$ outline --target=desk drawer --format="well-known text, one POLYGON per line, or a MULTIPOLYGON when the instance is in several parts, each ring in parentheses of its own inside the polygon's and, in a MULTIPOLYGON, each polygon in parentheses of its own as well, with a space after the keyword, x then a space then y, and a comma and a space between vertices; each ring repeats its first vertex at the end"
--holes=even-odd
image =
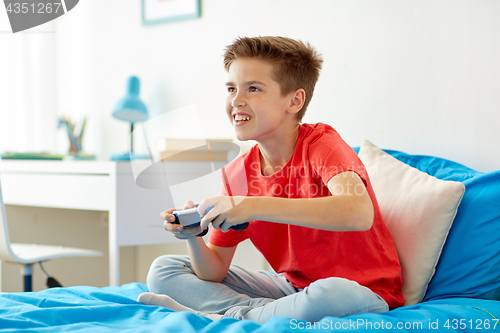
POLYGON ((111 197, 112 193, 111 178, 109 175, 83 175, 61 174, 36 174, 14 173, 5 172, 1 174, 1 185, 5 204, 48 207, 89 210, 109 210, 113 201, 111 197))

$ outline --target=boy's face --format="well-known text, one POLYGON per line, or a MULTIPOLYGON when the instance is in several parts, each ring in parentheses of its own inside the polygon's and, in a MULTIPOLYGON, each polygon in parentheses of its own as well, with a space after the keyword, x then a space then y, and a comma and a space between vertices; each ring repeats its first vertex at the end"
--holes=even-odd
POLYGON ((249 140, 255 140, 259 142, 263 142, 269 140, 277 139, 282 130, 281 126, 285 117, 295 116, 287 111, 290 105, 291 98, 290 94, 283 96, 278 83, 272 77, 274 67, 273 64, 267 61, 254 58, 239 58, 232 62, 228 72, 228 81, 226 84, 228 92, 226 103, 226 112, 234 128, 237 139, 242 141, 249 140))

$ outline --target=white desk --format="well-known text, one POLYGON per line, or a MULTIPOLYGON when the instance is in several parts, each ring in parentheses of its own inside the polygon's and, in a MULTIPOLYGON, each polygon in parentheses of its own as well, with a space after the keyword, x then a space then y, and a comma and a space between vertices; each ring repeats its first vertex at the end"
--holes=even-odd
MULTIPOLYGON (((133 246, 163 244, 177 242, 176 238, 159 228, 149 227, 156 224, 162 225, 163 221, 159 217, 160 211, 173 207, 173 201, 169 191, 164 189, 144 189, 136 185, 132 172, 130 162, 63 161, 34 161, 0 160, 0 172, 3 195, 5 204, 71 209, 109 211, 109 269, 110 285, 119 285, 119 247, 124 246, 133 246)), ((167 162, 169 179, 192 179, 206 174, 207 162, 167 162)), ((225 162, 218 162, 218 168, 225 162)))

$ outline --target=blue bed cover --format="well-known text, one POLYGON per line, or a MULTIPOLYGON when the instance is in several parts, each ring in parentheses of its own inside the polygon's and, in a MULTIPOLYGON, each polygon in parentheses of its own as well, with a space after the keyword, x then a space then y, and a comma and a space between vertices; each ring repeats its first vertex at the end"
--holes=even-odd
POLYGON ((461 298, 437 300, 398 309, 382 314, 364 314, 342 318, 326 317, 316 323, 308 323, 290 318, 276 317, 262 325, 246 320, 223 319, 215 322, 201 316, 185 312, 174 312, 164 308, 143 305, 135 301, 138 295, 148 289, 144 284, 132 283, 117 287, 79 287, 57 288, 27 293, 0 293, 0 332, 89 332, 93 333, 104 332, 265 332, 273 333, 305 331, 309 332, 342 331, 380 332, 385 331, 412 332, 450 332, 462 329, 463 332, 492 331, 500 331, 500 302, 496 301, 461 298))

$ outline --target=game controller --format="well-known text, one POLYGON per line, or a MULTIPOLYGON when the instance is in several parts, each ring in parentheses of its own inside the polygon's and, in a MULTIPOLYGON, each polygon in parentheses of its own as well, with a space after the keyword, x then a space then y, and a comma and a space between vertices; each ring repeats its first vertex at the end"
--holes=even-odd
MULTIPOLYGON (((180 210, 175 211, 172 213, 175 217, 175 221, 171 224, 179 224, 183 226, 190 227, 196 227, 200 225, 201 220, 202 216, 206 215, 213 207, 213 206, 208 207, 203 215, 200 215, 197 210, 198 205, 195 205, 195 207, 190 209, 180 210)), ((230 227, 231 230, 241 231, 245 230, 248 226, 250 222, 246 222, 242 224, 230 227)), ((197 235, 201 237, 207 234, 208 228, 201 233, 197 235)))

